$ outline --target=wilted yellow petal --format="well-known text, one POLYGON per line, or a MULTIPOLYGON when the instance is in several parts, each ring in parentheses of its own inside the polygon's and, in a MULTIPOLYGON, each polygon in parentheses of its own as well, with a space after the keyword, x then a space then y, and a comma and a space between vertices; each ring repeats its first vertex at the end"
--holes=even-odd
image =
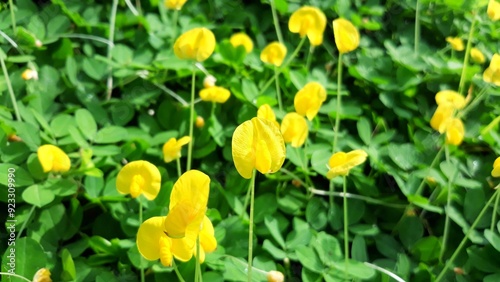
POLYGON ((70 159, 66 153, 56 146, 48 144, 47 145, 43 145, 39 147, 37 151, 37 155, 44 172, 65 172, 69 170, 71 165, 70 159))
POLYGON ((457 92, 456 91, 448 90, 444 90, 438 92, 435 97, 436 102, 438 106, 450 106, 454 109, 459 110, 464 108, 466 104, 465 98, 457 92))
POLYGON ((283 119, 281 125, 281 131, 283 135, 283 138, 286 143, 291 143, 292 147, 299 147, 303 145, 308 135, 308 126, 306 121, 304 117, 296 113, 287 113, 283 119))
POLYGON ((446 143, 458 146, 462 143, 465 133, 464 125, 463 125, 462 121, 458 118, 454 118, 450 120, 449 121, 446 126, 446 143))
POLYGON ((462 39, 458 37, 446 37, 446 41, 449 43, 450 43, 451 48, 456 51, 463 51, 464 49, 464 44, 462 39))
POLYGON ((483 64, 485 61, 486 60, 484 55, 479 49, 474 47, 474 48, 471 49, 471 57, 474 62, 481 64, 483 64))
POLYGON ((171 9, 180 10, 187 1, 188 0, 165 0, 164 3, 167 8, 171 9))
POLYGON ((149 200, 154 200, 160 191, 161 183, 161 174, 156 166, 146 161, 133 161, 124 166, 117 175, 116 184, 117 191, 123 194, 130 194, 134 198, 141 194, 142 194, 149 200))
POLYGON ((496 0, 490 0, 487 9, 487 14, 489 18, 493 21, 496 21, 500 20, 500 2, 499 2, 496 0))
POLYGON ((273 42, 269 44, 261 51, 260 58, 264 63, 272 64, 278 67, 282 64, 284 59, 286 56, 287 51, 286 47, 282 44, 278 42, 273 42))
POLYGON ((190 59, 195 60, 199 62, 203 61, 210 57, 213 52, 215 48, 216 43, 214 34, 209 30, 205 28, 195 28, 188 31, 183 34, 175 41, 174 48, 174 52, 177 57, 181 59, 190 59))
POLYGON ((494 177, 500 177, 500 157, 498 157, 494 162, 493 167, 493 171, 492 169, 491 175, 494 177))
POLYGON ((201 99, 201 100, 206 101, 220 103, 224 103, 229 99, 230 95, 230 91, 226 88, 217 86, 212 86, 214 87, 205 88, 201 90, 199 94, 201 99))
POLYGON ((333 29, 335 41, 337 47, 340 53, 347 53, 352 51, 356 49, 359 45, 360 36, 358 31, 356 27, 349 21, 342 18, 340 18, 333 21, 333 29))
POLYGON ((50 271, 46 268, 40 268, 35 274, 33 278, 32 282, 52 282, 51 275, 50 271))
POLYGON ((293 33, 299 33, 302 38, 306 34, 312 46, 316 46, 320 45, 323 41, 323 34, 326 27, 326 18, 323 12, 317 8, 309 6, 304 6, 295 11, 291 16, 289 22, 289 30, 293 33))
POLYGON ((294 99, 294 104, 296 112, 301 115, 306 116, 311 121, 317 114, 324 101, 326 100, 326 91, 324 87, 320 83, 316 82, 310 82, 305 85, 302 89, 297 92, 294 99))
POLYGON ((253 42, 251 39, 247 34, 241 32, 239 33, 233 34, 230 39, 230 42, 235 48, 239 46, 243 46, 245 48, 246 52, 246 53, 250 53, 253 49, 254 45, 253 46, 253 42))

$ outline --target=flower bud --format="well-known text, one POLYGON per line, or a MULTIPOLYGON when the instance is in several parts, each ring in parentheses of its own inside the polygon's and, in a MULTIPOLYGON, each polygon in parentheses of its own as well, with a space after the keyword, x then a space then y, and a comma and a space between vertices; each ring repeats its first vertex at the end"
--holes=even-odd
POLYGON ((200 116, 197 116, 196 118, 195 125, 196 127, 201 129, 202 128, 204 127, 205 123, 204 118, 200 116))
POLYGON ((267 281, 270 282, 282 282, 284 281, 284 277, 283 273, 282 273, 278 271, 269 271, 267 274, 267 281))

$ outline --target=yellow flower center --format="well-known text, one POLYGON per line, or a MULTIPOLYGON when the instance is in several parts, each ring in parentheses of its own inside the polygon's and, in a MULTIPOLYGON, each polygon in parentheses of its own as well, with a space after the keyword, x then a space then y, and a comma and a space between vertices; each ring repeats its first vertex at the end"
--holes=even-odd
POLYGON ((138 197, 141 193, 145 184, 145 182, 144 178, 140 175, 134 175, 131 182, 130 187, 130 193, 132 198, 134 198, 138 197))
POLYGON ((171 248, 172 243, 170 239, 165 236, 160 236, 159 240, 160 260, 163 265, 169 267, 172 265, 172 261, 173 257, 172 255, 171 248))
POLYGON ((312 25, 313 20, 311 16, 310 15, 306 15, 308 16, 305 16, 302 22, 301 27, 299 33, 301 37, 305 36, 311 27, 312 25))

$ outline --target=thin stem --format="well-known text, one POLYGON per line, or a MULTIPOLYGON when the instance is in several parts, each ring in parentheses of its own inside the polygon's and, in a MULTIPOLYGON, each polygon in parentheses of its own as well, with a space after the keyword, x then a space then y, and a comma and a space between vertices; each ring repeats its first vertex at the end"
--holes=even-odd
POLYGON ((308 56, 307 54, 306 66, 306 70, 309 71, 312 59, 312 55, 313 55, 315 49, 313 45, 311 45, 309 49, 308 56))
POLYGON ((173 14, 172 32, 173 36, 172 47, 174 43, 177 36, 177 26, 178 22, 179 10, 176 9, 173 14))
POLYGON ((190 104, 187 102, 181 97, 173 91, 165 86, 154 82, 152 82, 154 85, 178 101, 185 107, 189 106, 190 104))
POLYGON ((185 282, 185 281, 182 276, 178 269, 174 259, 172 259, 172 266, 179 280, 179 282, 185 282))
MULTIPOLYGON (((434 167, 437 163, 437 162, 440 158, 445 146, 441 146, 440 150, 438 152, 431 163, 430 168, 429 166, 429 171, 434 168, 434 167)), ((420 184, 415 193, 415 195, 420 195, 425 184, 426 180, 426 178, 423 178, 420 184)))
POLYGON ((9 4, 11 20, 13 29, 13 33, 16 34, 16 20, 15 16, 14 9, 13 1, 11 0, 9 0, 9 4))
POLYGON ((343 191, 344 195, 343 199, 344 219, 344 244, 345 264, 345 274, 347 278, 349 276, 348 272, 349 256, 349 244, 348 223, 348 206, 347 197, 345 197, 346 192, 347 188, 347 180, 346 176, 343 176, 343 191))
MULTIPOLYGON (((448 180, 447 186, 448 190, 446 206, 446 211, 445 224, 443 236, 443 241, 442 246, 439 257, 441 262, 442 261, 446 248, 448 241, 449 229, 450 221, 449 212, 451 209, 452 184, 458 170, 459 169, 455 169, 452 176, 448 179, 448 180)), ((445 152, 446 162, 451 166, 449 149, 448 145, 445 145, 445 152)))
POLYGON ((26 281, 31 282, 31 280, 29 280, 29 279, 22 276, 14 273, 4 272, 0 272, 0 276, 10 276, 22 279, 26 281))
POLYGON ((180 178, 182 174, 182 171, 181 167, 180 158, 178 158, 176 159, 177 169, 178 177, 180 178))
POLYGON ((166 7, 164 5, 163 1, 159 1, 158 3, 158 7, 161 20, 163 24, 166 24, 167 22, 166 7))
POLYGON ((494 205, 492 219, 490 229, 493 233, 496 223, 497 219, 497 211, 499 203, 500 197, 500 193, 497 193, 496 196, 495 204, 494 205))
POLYGON ((62 35, 58 35, 59 37, 64 38, 75 38, 91 40, 106 44, 109 47, 113 48, 114 46, 114 45, 113 41, 100 37, 91 35, 83 34, 64 34, 62 35))
MULTIPOLYGON (((117 10, 118 2, 118 0, 113 0, 112 4, 112 8, 110 18, 110 25, 108 41, 112 43, 114 42, 115 27, 117 10)), ((106 86, 107 91, 106 100, 108 100, 111 98, 113 85, 113 72, 112 74, 113 69, 112 65, 108 65, 108 76, 106 86)), ((107 55, 107 60, 111 62, 113 46, 112 44, 108 44, 107 55)))
MULTIPOLYGON (((281 74, 285 68, 289 67, 288 66, 292 61, 298 54, 307 37, 303 37, 294 51, 287 61, 279 67, 278 72, 278 74, 281 74)), ((272 78, 267 81, 264 85, 264 87, 260 90, 259 94, 262 94, 271 84, 275 79, 276 79, 274 75, 272 78)))
POLYGON ((139 12, 137 10, 130 1, 131 0, 125 0, 125 2, 127 6, 134 15, 134 16, 138 16, 139 14, 139 12))
MULTIPOLYGON (((141 261, 140 268, 140 274, 141 282, 145 282, 145 273, 144 269, 143 264, 144 259, 142 255, 140 257, 141 261)), ((138 199, 139 205, 139 224, 142 224, 143 220, 143 206, 142 201, 139 197, 138 199)))
POLYGON ((417 0, 416 5, 415 24, 414 44, 414 53, 418 56, 420 37, 420 0, 417 0))
POLYGON ((36 206, 32 206, 29 213, 27 218, 23 223, 21 227, 18 232, 16 239, 19 239, 26 226, 30 219, 32 215, 36 208, 36 206))
POLYGON ((339 127, 340 123, 341 101, 341 94, 342 72, 342 53, 339 53, 338 61, 338 65, 337 86, 337 98, 336 113, 334 131, 333 152, 336 152, 338 143, 337 145, 339 127))
POLYGON ((477 22, 475 13, 473 13, 473 19, 469 34, 468 40, 465 52, 464 63, 459 84, 459 93, 462 94, 465 82, 465 76, 469 61, 469 57, 472 44, 472 40, 475 28, 477 22))
POLYGON ((322 190, 315 189, 313 188, 309 188, 309 189, 312 193, 316 195, 327 196, 336 197, 346 197, 350 199, 354 199, 364 201, 368 203, 375 204, 388 207, 391 208, 404 209, 408 206, 407 205, 401 204, 387 203, 381 200, 376 199, 360 195, 350 193, 336 192, 330 192, 322 190))
POLYGON ((374 264, 368 263, 369 262, 364 262, 365 265, 376 270, 381 272, 387 275, 395 280, 399 282, 405 282, 405 280, 393 273, 389 271, 374 264))
POLYGON ((17 102, 15 96, 10 79, 4 60, 3 56, 2 55, 4 54, 0 54, 0 62, 3 72, 7 85, 7 86, 11 100, 14 110, 16 118, 18 121, 22 121, 17 104, 17 102))
MULTIPOLYGON (((329 202, 330 212, 333 212, 334 202, 334 185, 333 180, 332 178, 329 182, 329 202)), ((345 193, 344 196, 342 197, 345 197, 345 193)), ((315 194, 314 191, 313 194, 315 194)))
POLYGON ((196 260, 195 277, 195 281, 203 281, 201 271, 201 267, 199 257, 200 259, 200 240, 199 235, 196 240, 196 260))
POLYGON ((277 14, 275 5, 274 0, 270 0, 271 9, 273 18, 274 25, 276 30, 277 38, 278 36, 278 40, 282 45, 284 41, 283 38, 279 24, 278 16, 277 14))
POLYGON ((455 250, 453 254, 449 260, 447 262, 445 266, 441 272, 436 279, 435 282, 437 282, 441 281, 444 276, 451 265, 465 245, 467 241, 469 236, 475 229, 475 228, 482 218, 486 212, 489 207, 489 206, 497 196, 497 193, 498 195, 500 188, 499 190, 500 184, 495 187, 496 191, 485 205, 476 219, 471 226, 467 231, 464 237, 459 245, 455 250))
POLYGON ((16 42, 6 34, 2 31, 0 29, 0 35, 4 38, 16 49, 22 54, 22 50, 18 49, 18 46, 16 42))
POLYGON ((194 141, 193 137, 194 117, 194 109, 195 89, 195 80, 196 72, 194 67, 193 66, 192 75, 192 79, 191 83, 192 85, 191 90, 190 111, 189 132, 189 136, 191 140, 188 145, 187 167, 186 171, 189 171, 191 168, 192 154, 192 150, 194 141))
POLYGON ((276 87, 276 91, 278 102, 279 110, 282 111, 283 109, 282 101, 281 97, 280 86, 278 77, 279 73, 278 74, 278 69, 275 65, 274 70, 274 75, 276 87))
POLYGON ((248 264, 247 268, 248 276, 248 282, 252 282, 252 275, 253 243, 253 234, 254 212, 254 204, 255 190, 255 186, 256 170, 254 169, 252 173, 251 183, 249 187, 250 191, 250 214, 249 231, 248 252, 248 264))

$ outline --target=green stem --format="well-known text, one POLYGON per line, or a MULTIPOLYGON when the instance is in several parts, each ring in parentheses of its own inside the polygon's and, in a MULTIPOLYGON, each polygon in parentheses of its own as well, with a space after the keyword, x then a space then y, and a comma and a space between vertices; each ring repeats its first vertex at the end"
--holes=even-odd
POLYGON ((461 94, 463 93, 463 87, 464 89, 466 71, 468 66, 469 60, 470 51, 472 46, 472 40, 475 28, 477 22, 475 13, 473 13, 473 19, 469 34, 468 40, 465 52, 464 63, 462 70, 461 77, 460 79, 458 92, 461 94))
POLYGON ((185 282, 185 281, 182 276, 178 269, 174 259, 172 259, 172 266, 179 280, 179 282, 185 282))
MULTIPOLYGON (((112 53, 114 40, 115 28, 117 9, 118 4, 118 0, 113 0, 112 4, 112 8, 110 18, 110 25, 108 41, 113 44, 108 44, 107 53, 107 61, 111 61, 112 57, 112 53)), ((108 76, 106 86, 107 91, 106 100, 108 100, 111 98, 113 85, 113 75, 112 71, 113 69, 112 65, 108 65, 108 76)))
POLYGON ((451 265, 465 245, 467 241, 469 236, 475 229, 475 228, 482 218, 486 212, 489 206, 496 197, 499 192, 500 188, 499 190, 500 185, 497 185, 495 189, 496 189, 495 193, 493 194, 489 200, 485 205, 476 219, 471 226, 467 231, 464 237, 459 245, 455 250, 453 254, 449 260, 447 262, 445 266, 436 279, 435 282, 439 282, 444 276, 451 265))
MULTIPOLYGON (((145 282, 145 273, 144 269, 143 264, 144 259, 142 255, 140 257, 141 261, 140 268, 140 274, 141 282, 145 282)), ((142 202, 140 198, 138 198, 139 206, 139 224, 142 224, 143 220, 143 206, 142 202)))
POLYGON ((253 243, 253 234, 254 212, 254 204, 255 190, 255 186, 256 170, 254 169, 252 173, 251 182, 249 189, 250 189, 250 214, 249 231, 248 252, 248 263, 247 268, 248 278, 248 282, 252 282, 252 275, 253 243))
POLYGON ((18 232, 16 239, 19 239, 26 226, 30 219, 32 215, 36 208, 36 206, 32 206, 29 213, 27 218, 23 223, 21 227, 18 232))
POLYGON ((420 38, 420 0, 417 0, 416 5, 415 24, 414 46, 414 52, 417 56, 418 55, 420 38))
POLYGON ((176 159, 177 169, 178 177, 180 178, 182 174, 182 171, 181 167, 180 158, 178 158, 176 159))
POLYGON ((500 198, 500 194, 497 193, 496 196, 495 204, 494 205, 492 219, 490 229, 493 233, 496 224, 497 212, 498 207, 500 198))
POLYGON ((277 36, 280 43, 283 44, 284 41, 283 38, 279 24, 278 17, 275 6, 274 0, 270 0, 270 3, 272 12, 273 20, 276 31, 277 36))
MULTIPOLYGON (((437 162, 440 158, 445 146, 441 146, 440 150, 438 152, 432 162, 429 168, 428 167, 429 171, 434 168, 434 167, 437 163, 437 162)), ((415 193, 415 195, 420 195, 422 192, 422 190, 426 182, 426 178, 423 178, 420 184, 415 193)))
POLYGON ((340 123, 341 101, 341 95, 342 73, 342 53, 339 53, 338 61, 338 65, 337 86, 337 98, 336 113, 334 129, 334 131, 333 152, 335 153, 337 149, 337 145, 339 127, 340 123))
POLYGON ((13 273, 4 272, 0 272, 0 276, 10 276, 25 280, 26 281, 31 282, 31 280, 29 280, 29 279, 17 274, 13 273))
POLYGON ((163 1, 159 1, 158 3, 158 7, 160 16, 160 18, 163 24, 166 24, 167 22, 166 8, 163 3, 163 1))
POLYGON ((196 240, 196 263, 195 276, 195 280, 196 282, 200 281, 204 281, 203 280, 201 272, 201 267, 199 257, 200 259, 200 240, 199 235, 196 240))
POLYGON ((348 271, 349 257, 349 244, 348 223, 348 206, 347 197, 345 196, 347 192, 346 176, 343 176, 343 191, 344 195, 343 199, 344 219, 344 244, 345 264, 345 273, 346 277, 349 277, 348 271))
MULTIPOLYGON (((452 184, 457 173, 458 173, 458 169, 455 169, 452 176, 448 179, 447 188, 448 189, 447 193, 446 211, 445 224, 443 236, 443 241, 442 246, 439 257, 440 261, 442 261, 446 248, 448 241, 449 229, 450 221, 449 212, 451 208, 452 184)), ((451 165, 450 158, 449 149, 448 145, 445 145, 445 152, 446 162, 450 165, 451 165)))
POLYGON ((278 77, 279 73, 278 74, 278 69, 275 65, 274 70, 274 75, 276 87, 276 91, 278 102, 279 110, 282 111, 283 109, 281 94, 279 81, 278 77))
POLYGON ((478 95, 462 110, 460 111, 459 112, 457 116, 458 118, 462 118, 466 116, 468 112, 474 108, 486 95, 487 91, 490 87, 489 83, 486 87, 482 88, 478 95))
POLYGON ((178 22, 179 10, 176 9, 174 12, 173 17, 173 21, 172 25, 173 27, 173 36, 172 47, 174 44, 175 40, 177 37, 177 26, 178 22))
POLYGON ((241 216, 243 218, 248 205, 251 191, 251 185, 253 185, 252 181, 251 181, 247 190, 247 192, 245 198, 241 216))
POLYGON ((9 4, 11 20, 13 29, 13 33, 16 34, 16 20, 15 16, 14 9, 13 1, 11 0, 9 0, 9 4))
POLYGON ((330 213, 334 212, 333 211, 334 203, 334 185, 333 180, 332 178, 329 182, 329 201, 330 213))
POLYGON ((15 96, 10 79, 4 60, 5 59, 1 56, 4 54, 0 54, 0 62, 3 72, 7 85, 8 90, 14 110, 16 118, 18 121, 22 121, 17 104, 17 102, 15 96))
MULTIPOLYGON (((287 61, 279 67, 278 71, 278 75, 282 73, 285 68, 289 67, 288 66, 296 56, 297 56, 307 37, 303 37, 301 41, 299 43, 297 47, 287 61)), ((276 79, 274 75, 272 78, 267 81, 259 92, 259 94, 262 94, 271 84, 275 79, 276 79)))
POLYGON ((314 48, 315 49, 313 45, 311 45, 309 49, 308 56, 307 54, 306 66, 306 70, 309 71, 312 59, 312 56, 314 52, 314 48))
POLYGON ((309 188, 312 194, 332 197, 332 206, 333 204, 333 197, 346 197, 350 199, 354 199, 364 201, 368 203, 375 204, 391 208, 402 209, 408 208, 406 207, 408 206, 404 204, 388 203, 384 202, 384 201, 364 196, 350 193, 336 192, 330 192, 322 190, 315 189, 313 188, 309 188))
POLYGON ((194 119, 194 109, 195 89, 195 80, 196 72, 194 67, 193 66, 192 76, 192 80, 191 84, 192 84, 191 90, 190 111, 189 132, 189 136, 191 140, 188 145, 187 167, 186 171, 189 171, 191 168, 192 154, 192 150, 194 141, 193 137, 194 119))

